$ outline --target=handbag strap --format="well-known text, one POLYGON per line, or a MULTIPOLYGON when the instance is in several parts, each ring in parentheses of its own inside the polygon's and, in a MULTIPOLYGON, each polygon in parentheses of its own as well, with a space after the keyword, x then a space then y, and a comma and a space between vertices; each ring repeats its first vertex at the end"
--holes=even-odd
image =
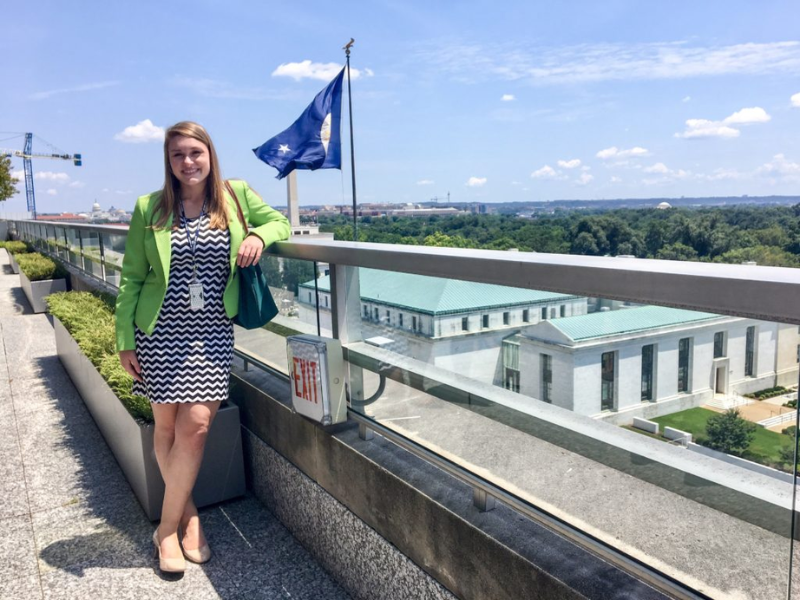
POLYGON ((228 192, 233 198, 235 201, 237 209, 239 219, 243 227, 245 232, 245 236, 248 235, 249 231, 246 220, 245 220, 238 197, 230 184, 229 180, 225 180, 224 184, 228 192))

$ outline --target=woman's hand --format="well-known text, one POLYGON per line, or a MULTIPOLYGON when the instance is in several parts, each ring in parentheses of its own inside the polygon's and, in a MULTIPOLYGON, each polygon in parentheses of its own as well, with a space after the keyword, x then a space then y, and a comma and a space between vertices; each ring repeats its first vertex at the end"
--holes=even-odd
POLYGON ((141 368, 134 350, 124 350, 119 352, 120 361, 124 369, 137 381, 142 382, 143 380, 141 376, 141 368))
POLYGON ((264 244, 260 237, 254 234, 249 234, 241 243, 237 256, 237 265, 240 267, 247 267, 257 263, 260 259, 264 246, 264 244))

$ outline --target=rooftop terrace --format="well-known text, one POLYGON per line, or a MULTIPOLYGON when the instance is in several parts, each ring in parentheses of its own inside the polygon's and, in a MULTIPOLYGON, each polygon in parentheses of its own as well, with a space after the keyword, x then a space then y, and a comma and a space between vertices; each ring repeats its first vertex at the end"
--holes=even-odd
POLYGON ((161 599, 165 598, 288 599, 346 599, 350 597, 276 518, 252 494, 200 511, 215 557, 205 565, 190 564, 183 578, 171 580, 161 575, 152 556, 151 537, 154 525, 147 519, 84 404, 57 357, 52 326, 48 316, 31 313, 16 275, 12 276, 5 251, 0 251, 0 406, 4 415, 0 422, 0 442, 3 452, 0 475, 0 597, 4 600, 107 598, 161 599))

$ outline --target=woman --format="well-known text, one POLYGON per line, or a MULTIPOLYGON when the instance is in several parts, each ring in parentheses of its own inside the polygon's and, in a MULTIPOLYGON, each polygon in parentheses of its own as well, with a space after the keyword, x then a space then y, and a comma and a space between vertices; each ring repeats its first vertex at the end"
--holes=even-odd
POLYGON ((252 226, 246 238, 235 201, 226 190, 212 141, 203 127, 193 122, 180 122, 167 130, 164 143, 165 182, 162 190, 138 198, 128 234, 116 307, 117 348, 122 365, 134 379, 134 393, 148 397, 155 419, 154 447, 165 488, 161 521, 152 538, 162 572, 184 572, 185 558, 202 564, 211 556, 191 494, 201 462, 207 434, 221 401, 227 398, 233 343, 232 319, 238 312, 239 279, 235 266, 246 267, 259 261, 263 248, 290 235, 288 219, 265 204, 243 181, 230 181, 246 219, 252 226))

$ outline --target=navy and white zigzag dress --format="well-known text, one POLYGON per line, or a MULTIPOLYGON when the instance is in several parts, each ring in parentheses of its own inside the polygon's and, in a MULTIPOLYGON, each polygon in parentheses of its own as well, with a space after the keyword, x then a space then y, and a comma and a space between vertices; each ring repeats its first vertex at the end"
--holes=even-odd
POLYGON ((224 311, 223 294, 230 271, 230 238, 228 230, 210 229, 208 215, 187 220, 192 237, 199 223, 196 255, 197 277, 203 285, 204 307, 199 310, 191 310, 188 286, 192 277, 192 256, 183 225, 171 231, 171 263, 166 294, 152 336, 135 328, 136 355, 142 369, 143 384, 134 380, 133 393, 147 397, 153 403, 202 402, 226 400, 229 394, 229 381, 233 347, 233 324, 224 311))

